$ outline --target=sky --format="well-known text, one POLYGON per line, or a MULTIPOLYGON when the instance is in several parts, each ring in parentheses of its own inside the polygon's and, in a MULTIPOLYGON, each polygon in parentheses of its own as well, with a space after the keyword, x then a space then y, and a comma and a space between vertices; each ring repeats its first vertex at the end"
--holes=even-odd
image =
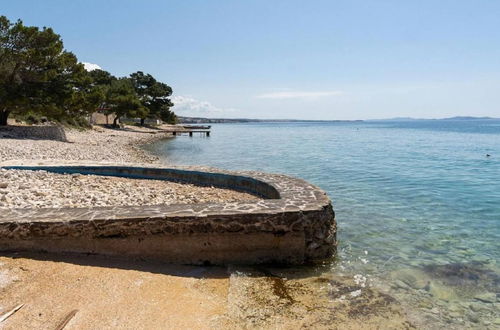
POLYGON ((80 60, 123 77, 139 70, 150 74, 173 87, 174 110, 178 115, 220 118, 301 119, 324 120, 375 119, 398 117, 439 118, 454 116, 500 116, 500 0, 347 0, 343 1, 217 0, 141 1, 117 0, 46 0, 42 1, 0 0, 0 13, 11 20, 22 19, 26 25, 51 27, 62 36, 66 49, 75 53, 80 60))

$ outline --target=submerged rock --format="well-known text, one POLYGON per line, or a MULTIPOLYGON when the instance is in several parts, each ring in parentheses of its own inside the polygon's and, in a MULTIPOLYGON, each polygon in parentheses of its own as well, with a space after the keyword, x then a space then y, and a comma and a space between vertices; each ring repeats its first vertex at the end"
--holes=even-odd
POLYGON ((474 314, 469 314, 468 317, 469 320, 474 323, 479 323, 480 321, 480 319, 478 315, 474 314))
POLYGON ((449 287, 442 285, 436 282, 430 282, 428 291, 430 292, 432 296, 438 299, 448 301, 457 299, 458 297, 454 290, 449 288, 449 287))
POLYGON ((488 309, 485 305, 485 304, 475 302, 470 304, 470 309, 475 312, 478 312, 488 310, 488 309))
POLYGON ((394 283, 394 286, 395 288, 408 289, 410 288, 406 283, 400 280, 396 280, 394 283))
POLYGON ((427 275, 416 269, 411 269, 401 269, 396 271, 391 274, 391 278, 392 278, 398 283, 397 281, 403 282, 407 286, 417 290, 423 289, 429 285, 429 279, 427 275))
MULTIPOLYGON (((479 294, 486 292, 491 292, 497 290, 500 284, 500 275, 491 269, 487 267, 485 263, 473 261, 475 262, 461 263, 455 263, 440 265, 435 264, 427 265, 422 268, 425 273, 430 277, 439 281, 442 285, 447 286, 454 290, 459 296, 466 297, 474 297, 479 294)), ((485 299, 495 301, 497 297, 489 296, 485 297, 485 299)))
POLYGON ((278 269, 265 267, 255 268, 239 268, 230 269, 230 282, 228 300, 229 309, 225 318, 231 324, 239 324, 238 328, 293 329, 305 328, 324 329, 345 329, 378 328, 403 329, 412 327, 398 302, 390 296, 369 287, 364 287, 351 278, 329 275, 316 276, 291 269, 278 269))
POLYGON ((480 294, 475 296, 474 298, 477 300, 487 303, 494 303, 497 299, 497 297, 495 293, 491 292, 487 292, 487 293, 480 294))

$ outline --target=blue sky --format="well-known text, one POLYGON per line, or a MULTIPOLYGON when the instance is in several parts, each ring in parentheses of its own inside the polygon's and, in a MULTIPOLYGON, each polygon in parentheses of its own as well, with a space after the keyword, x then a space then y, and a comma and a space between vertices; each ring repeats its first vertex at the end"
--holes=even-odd
POLYGON ((176 112, 181 115, 244 118, 349 119, 369 119, 407 116, 433 118, 461 115, 500 117, 500 0, 486 0, 427 0, 265 1, 133 1, 47 0, 43 1, 1 0, 0 13, 12 20, 20 18, 28 25, 49 26, 62 36, 67 49, 74 52, 82 62, 94 63, 116 75, 127 75, 138 70, 150 73, 173 87, 176 112))

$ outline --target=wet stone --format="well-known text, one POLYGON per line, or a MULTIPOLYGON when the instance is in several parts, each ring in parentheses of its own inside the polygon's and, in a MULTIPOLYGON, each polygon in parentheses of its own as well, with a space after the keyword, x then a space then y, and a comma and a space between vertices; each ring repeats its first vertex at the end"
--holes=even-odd
POLYGON ((478 315, 474 314, 469 314, 468 317, 469 320, 474 323, 479 323, 480 321, 480 319, 478 315))
POLYGON ((459 312, 463 310, 463 308, 459 305, 454 303, 449 305, 448 310, 451 312, 459 312))
POLYGON ((450 288, 460 297, 479 297, 486 300, 491 303, 496 301, 496 296, 491 292, 497 289, 500 284, 500 276, 496 272, 489 268, 487 264, 480 262, 469 262, 465 263, 439 264, 426 265, 422 269, 429 277, 435 279, 434 283, 438 282, 442 286, 450 288), (483 296, 486 291, 490 293, 483 296))
POLYGON ((497 296, 495 293, 489 292, 488 293, 484 293, 479 295, 477 295, 473 298, 482 302, 489 303, 493 303, 497 300, 497 296))
POLYGON ((393 285, 396 288, 404 289, 406 290, 410 288, 407 284, 400 280, 396 280, 393 285))
POLYGON ((480 303, 471 303, 470 305, 470 309, 475 312, 478 312, 488 310, 488 308, 484 305, 486 304, 480 303))
POLYGON ((402 269, 393 273, 392 277, 403 282, 408 286, 416 290, 423 289, 428 285, 429 281, 426 275, 419 271, 415 269, 402 269))

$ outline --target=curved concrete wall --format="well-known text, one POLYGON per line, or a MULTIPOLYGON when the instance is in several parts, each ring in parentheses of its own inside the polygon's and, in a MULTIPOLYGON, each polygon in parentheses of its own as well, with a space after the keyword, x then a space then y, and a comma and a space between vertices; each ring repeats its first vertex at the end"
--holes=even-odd
POLYGON ((22 209, 0 210, 0 250, 40 250, 52 252, 66 252, 91 253, 159 260, 169 262, 193 264, 270 263, 298 264, 308 261, 332 256, 336 251, 336 225, 330 200, 322 190, 302 180, 282 175, 253 172, 233 172, 196 167, 107 166, 82 164, 58 165, 42 163, 34 165, 3 165, 4 168, 48 171, 62 173, 75 173, 125 177, 170 180, 223 187, 254 193, 264 198, 257 202, 242 202, 176 205, 98 207, 94 208, 22 209))

